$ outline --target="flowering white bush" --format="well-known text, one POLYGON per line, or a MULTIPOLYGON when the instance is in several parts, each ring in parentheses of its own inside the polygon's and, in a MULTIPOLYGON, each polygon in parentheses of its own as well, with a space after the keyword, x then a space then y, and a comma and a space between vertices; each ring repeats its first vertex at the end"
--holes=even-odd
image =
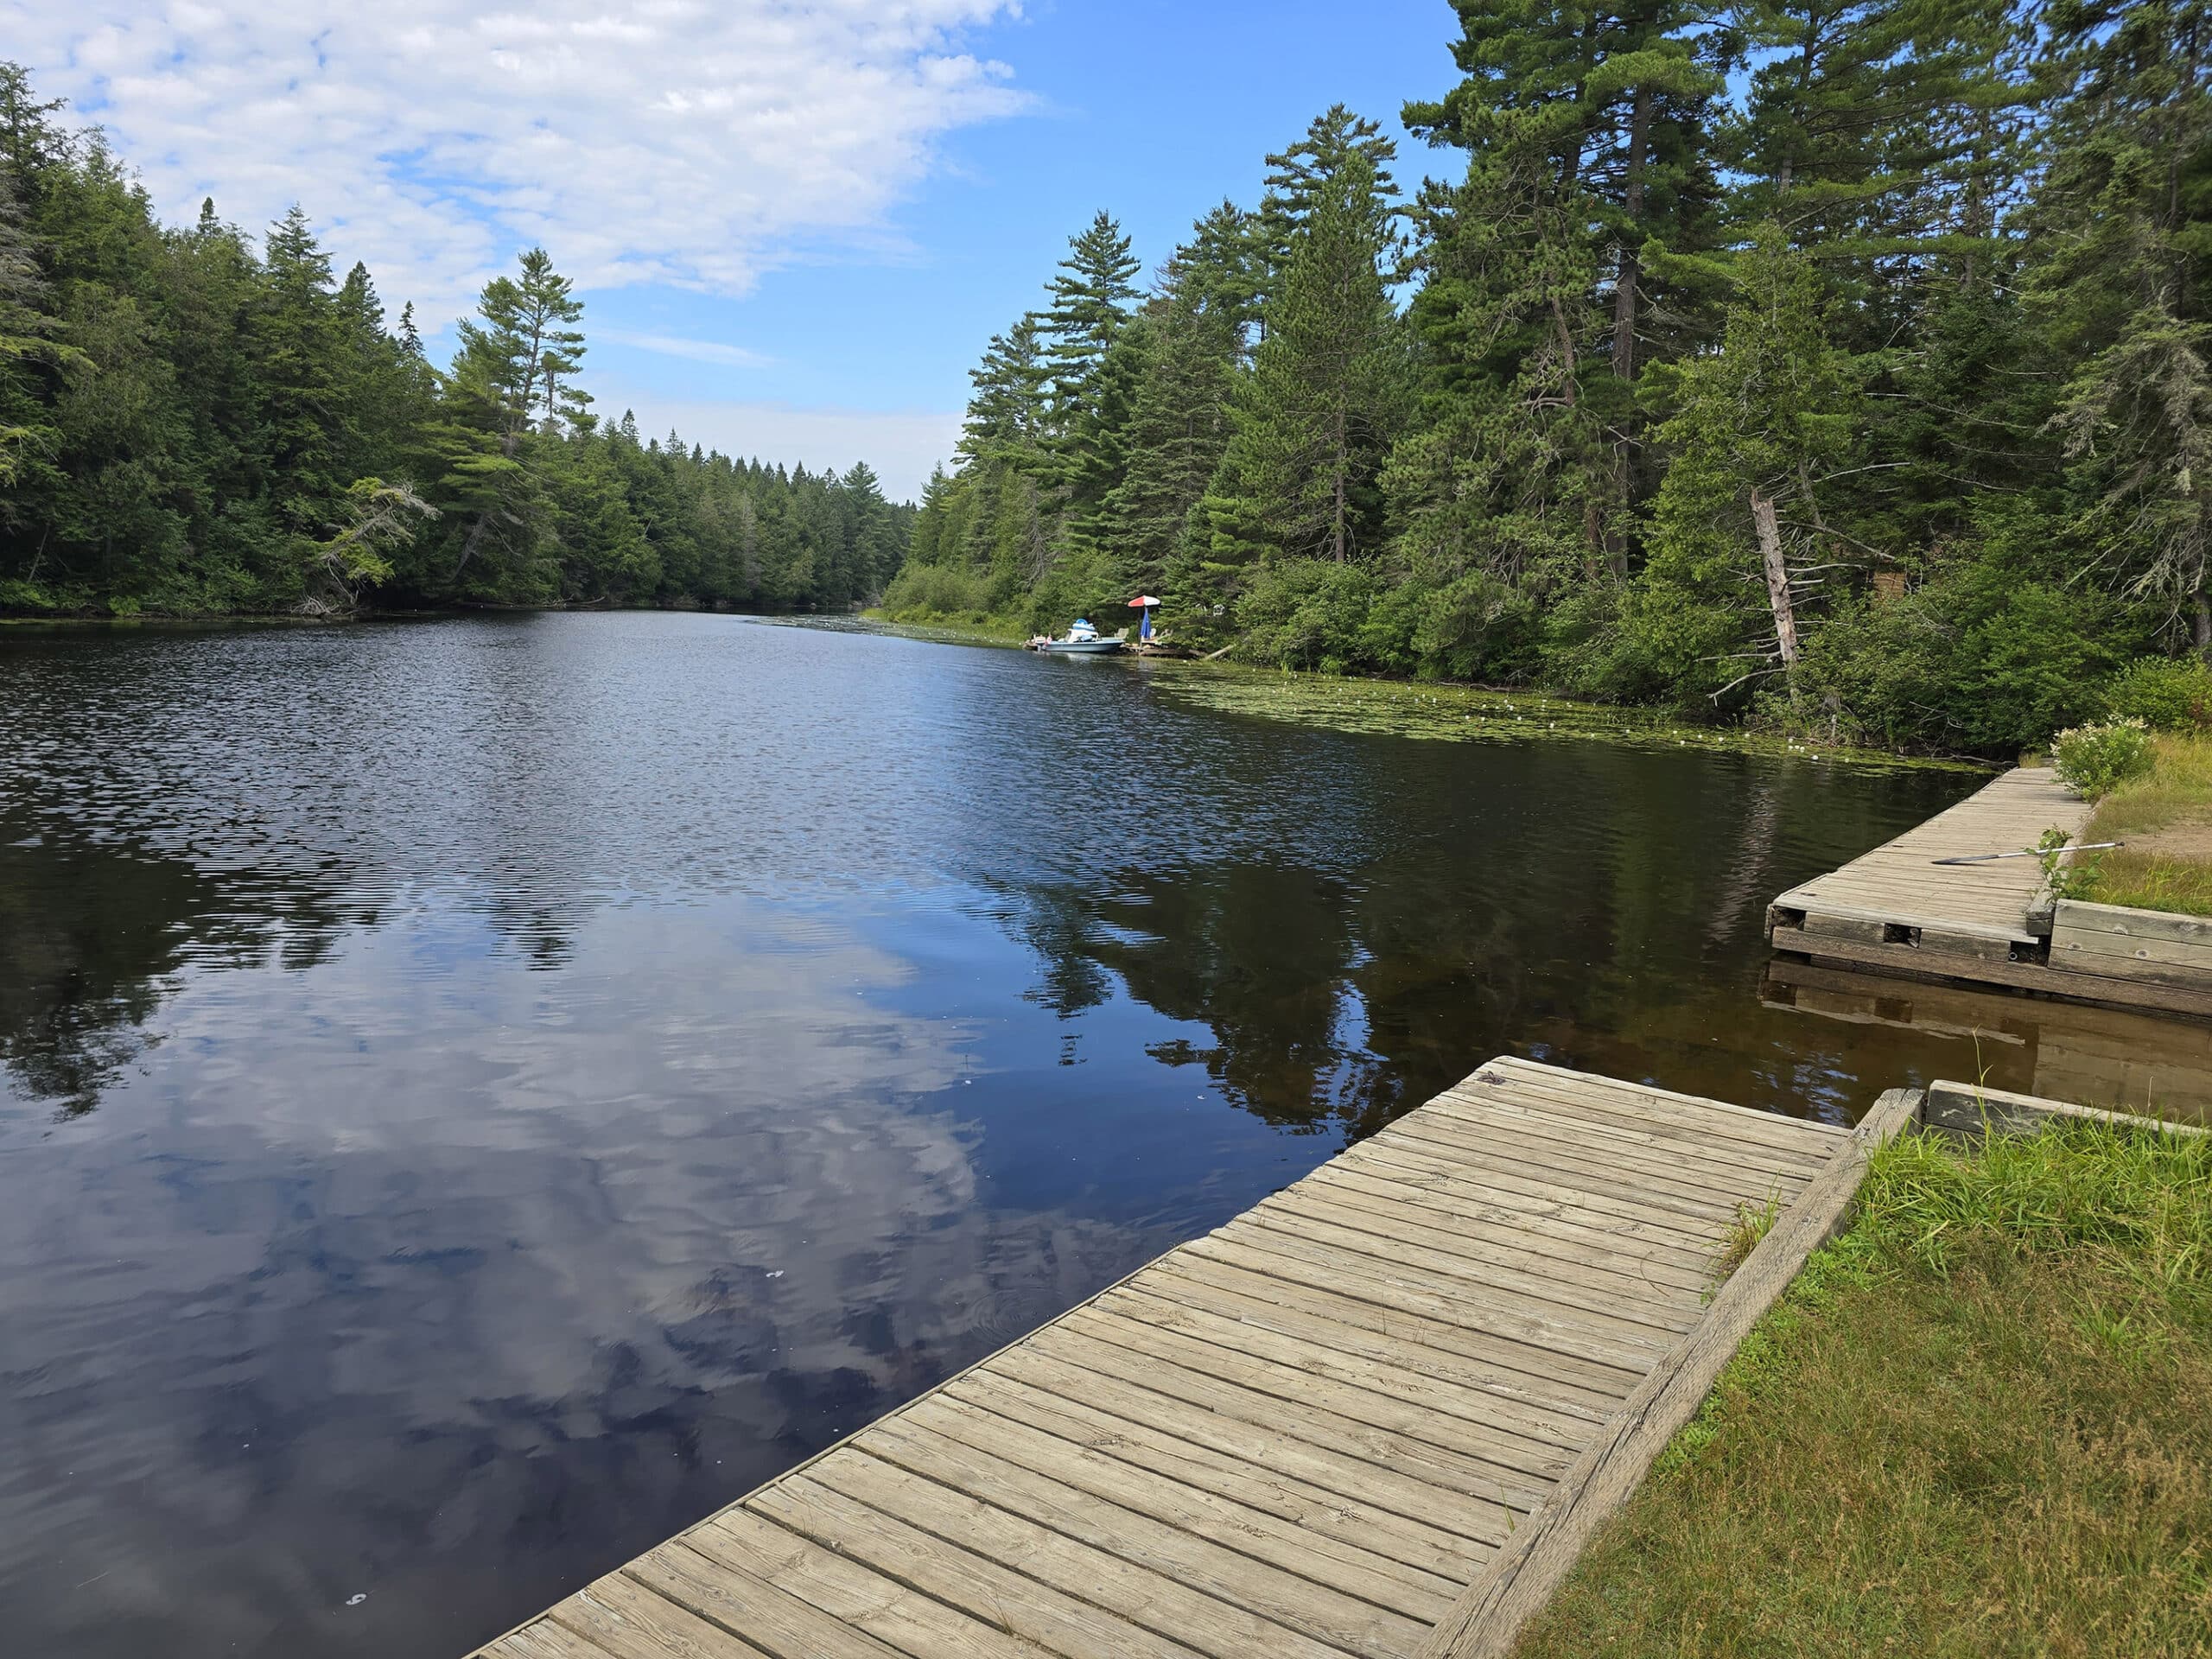
POLYGON ((2151 769, 2154 753, 2144 720, 2128 717, 2101 723, 2072 728, 2057 734, 2051 744, 2051 760, 2061 779, 2088 800, 2097 801, 2122 783, 2151 769))

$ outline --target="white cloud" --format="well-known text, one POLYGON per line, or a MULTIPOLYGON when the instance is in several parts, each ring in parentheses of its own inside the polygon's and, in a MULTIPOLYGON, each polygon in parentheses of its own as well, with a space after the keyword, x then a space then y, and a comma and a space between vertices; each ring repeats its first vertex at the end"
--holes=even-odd
POLYGON ((960 411, 877 411, 828 408, 800 408, 769 402, 669 399, 645 393, 631 394, 594 381, 595 410, 607 421, 619 420, 626 407, 633 410, 645 436, 663 437, 673 428, 684 441, 737 457, 842 471, 856 461, 865 460, 881 479, 885 493, 893 499, 918 499, 932 465, 950 461, 963 418, 960 411))
POLYGON ((880 239, 884 211, 929 169, 943 134, 1022 107, 1005 67, 962 50, 961 32, 1018 10, 1009 0, 652 0, 616 11, 598 0, 537 0, 527 10, 446 0, 394 0, 370 8, 325 0, 240 0, 227 5, 0 0, 0 33, 45 89, 108 126, 167 215, 187 216, 210 194, 226 218, 257 228, 298 200, 343 262, 366 259, 389 302, 414 298, 429 323, 460 310, 518 247, 542 242, 581 288, 654 281, 742 295, 762 270, 811 245, 880 239))
POLYGON ((594 340, 624 345, 653 353, 722 366, 742 368, 761 367, 772 364, 776 359, 743 346, 681 336, 638 333, 617 329, 594 328, 590 335, 594 340))

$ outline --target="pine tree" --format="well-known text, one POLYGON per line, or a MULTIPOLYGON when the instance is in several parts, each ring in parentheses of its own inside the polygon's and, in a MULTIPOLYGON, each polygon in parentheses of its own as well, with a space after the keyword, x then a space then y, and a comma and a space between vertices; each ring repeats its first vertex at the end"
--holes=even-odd
POLYGON ((1709 132, 1731 42, 1705 14, 1677 0, 1642 0, 1595 11, 1542 0, 1463 0, 1454 56, 1465 78, 1440 100, 1407 105, 1406 124, 1433 142, 1469 150, 1465 180, 1425 188, 1416 208, 1416 273, 1425 278, 1413 320, 1428 366, 1427 435, 1394 467, 1393 486, 1416 555, 1549 588, 1574 578, 1586 588, 1625 575, 1631 563, 1632 512, 1654 481, 1643 437, 1649 416, 1632 388, 1646 365, 1678 357, 1697 346, 1715 274, 1696 257, 1717 235, 1709 132))
POLYGON ((1314 188, 1312 207, 1294 234, 1281 289, 1266 308, 1266 334, 1233 405, 1234 431, 1207 504, 1216 562, 1231 565, 1251 557, 1320 557, 1340 563, 1376 551, 1382 531, 1377 474, 1406 413, 1408 379, 1403 337, 1378 267, 1388 238, 1389 203, 1365 155, 1355 150, 1314 188))
POLYGON ((1672 460, 1654 503, 1651 558, 1629 617, 1678 685, 1704 684, 1717 695, 1799 662, 1808 603, 1853 547, 1821 505, 1831 475, 1854 471, 1864 416, 1849 358, 1829 341, 1821 281, 1807 255, 1789 250, 1782 226, 1760 226, 1743 264, 1720 351, 1693 363, 1681 375, 1678 411, 1659 432, 1672 460))
POLYGON ((971 460, 1014 459, 1033 467, 1040 467, 1049 429, 1047 388, 1049 373, 1036 316, 1026 315, 1006 333, 993 336, 977 368, 970 372, 972 390, 959 447, 961 454, 971 460))
POLYGON ((1229 403, 1254 302, 1248 217, 1225 205, 1198 222, 1192 242, 1178 250, 1161 271, 1159 290, 1147 309, 1152 340, 1126 427, 1122 478, 1109 497, 1100 539, 1112 555, 1108 579, 1115 588, 1153 592, 1168 585, 1167 572, 1191 528, 1192 518, 1221 462, 1230 436, 1229 403))
POLYGON ((1268 155, 1264 194, 1257 213, 1250 218, 1247 232, 1262 261, 1260 295, 1265 295, 1288 268, 1295 233, 1344 166, 1356 156, 1364 161, 1379 196, 1394 199, 1397 191, 1388 164, 1395 159, 1395 143, 1381 135, 1380 124, 1338 103, 1313 120, 1305 136, 1282 153, 1268 155))
POLYGON ((2070 465, 2071 529, 2105 586, 2163 601, 2182 622, 2196 649, 2212 656, 2212 600, 2207 567, 2212 483, 2212 104, 2206 81, 2212 22, 2194 0, 2067 0, 2047 10, 2047 75, 2064 89, 2048 142, 2053 157, 2030 220, 2040 251, 2028 275, 2029 301, 2055 356, 2072 369, 2051 419, 2070 465))
MULTIPOLYGON (((495 277, 480 292, 477 316, 457 324, 460 344, 448 381, 464 416, 440 428, 443 496, 448 511, 468 524, 449 581, 457 581, 487 543, 504 547, 514 563, 507 576, 532 593, 543 591, 555 579, 546 559, 545 500, 524 442, 535 419, 582 427, 589 399, 569 382, 584 353, 584 336, 575 327, 583 309, 541 247, 522 255, 520 279, 495 277)), ((669 551, 664 541, 658 547, 665 567, 669 551)))
POLYGON ((346 467, 347 397, 340 366, 349 341, 334 295, 330 256, 321 246, 303 211, 296 205, 265 234, 261 303, 254 308, 251 330, 263 444, 258 463, 264 476, 276 482, 276 507, 289 527, 305 533, 322 526, 354 477, 346 467))
POLYGON ((1103 210, 1084 231, 1070 239, 1070 251, 1050 285, 1050 303, 1036 323, 1050 364, 1052 419, 1058 435, 1073 440, 1092 416, 1096 381, 1109 351, 1140 294, 1133 282, 1141 267, 1118 224, 1103 210))

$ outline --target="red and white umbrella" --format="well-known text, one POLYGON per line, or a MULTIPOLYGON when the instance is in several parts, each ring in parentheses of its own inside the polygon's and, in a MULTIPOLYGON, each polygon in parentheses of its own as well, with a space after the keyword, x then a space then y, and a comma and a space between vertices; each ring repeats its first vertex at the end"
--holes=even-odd
POLYGON ((1128 601, 1128 607, 1143 609, 1159 607, 1163 602, 1159 599, 1153 596, 1141 594, 1128 601))

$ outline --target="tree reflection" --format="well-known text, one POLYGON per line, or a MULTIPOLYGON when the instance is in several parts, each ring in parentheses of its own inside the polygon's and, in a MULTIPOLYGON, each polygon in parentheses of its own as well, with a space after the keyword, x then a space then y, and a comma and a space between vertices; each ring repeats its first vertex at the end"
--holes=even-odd
POLYGON ((187 957, 218 966, 259 962, 280 930, 285 965, 309 967, 327 954, 338 921, 305 893, 262 889, 205 873, 189 861, 127 845, 60 840, 51 824, 38 832, 19 819, 0 820, 0 1060, 33 1097, 55 1102, 63 1117, 89 1113, 114 1077, 160 1039, 146 1027, 187 957))

